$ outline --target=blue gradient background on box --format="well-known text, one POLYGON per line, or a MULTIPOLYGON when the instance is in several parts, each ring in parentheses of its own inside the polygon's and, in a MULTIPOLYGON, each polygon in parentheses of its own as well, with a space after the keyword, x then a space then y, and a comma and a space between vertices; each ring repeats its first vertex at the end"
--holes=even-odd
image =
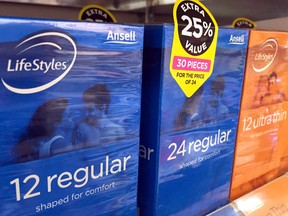
MULTIPOLYGON (((52 54, 48 52, 50 46, 42 46, 36 47, 15 56, 15 47, 24 40, 38 34, 45 32, 59 32, 67 35, 76 43, 77 53, 75 62, 69 73, 59 82, 48 89, 34 94, 17 94, 6 89, 1 82, 0 91, 1 96, 0 103, 0 144, 1 148, 0 157, 0 216, 9 215, 67 215, 136 215, 136 206, 138 167, 139 134, 140 126, 140 113, 142 70, 143 27, 139 26, 112 24, 100 24, 85 22, 58 21, 10 18, 0 18, 0 76, 12 85, 25 88, 30 86, 42 84, 55 79, 56 75, 49 71, 44 76, 43 72, 7 72, 7 63, 8 59, 26 58, 27 61, 34 58, 49 59, 52 54), (69 100, 70 107, 74 117, 72 128, 85 117, 85 109, 83 101, 83 91, 98 83, 106 84, 110 91, 111 101, 107 117, 125 129, 125 136, 118 140, 111 140, 94 147, 82 149, 74 149, 51 157, 17 164, 13 149, 24 132, 31 117, 39 105, 52 98, 63 97, 69 100), (97 173, 101 163, 105 167, 105 158, 109 156, 111 168, 112 160, 131 156, 127 163, 127 169, 113 174, 106 175, 97 179, 92 179, 90 173, 86 184, 79 188, 75 187, 75 181, 71 180, 70 186, 63 188, 59 188, 54 181, 52 192, 47 192, 47 177, 67 172, 74 173, 77 169, 94 166, 97 173), (134 30, 136 37, 134 42, 129 44, 121 43, 108 43, 107 36, 110 30, 114 32, 120 32, 129 33, 134 30), (89 196, 83 196, 78 200, 70 200, 73 193, 80 193, 112 182, 116 183, 113 189, 89 196), (36 213, 37 206, 59 200, 67 196, 71 197, 68 203, 36 213), (35 179, 32 178, 23 183, 25 177, 36 174, 40 179, 32 193, 40 192, 40 195, 26 199, 22 198, 35 183, 35 179), (21 194, 21 200, 16 202, 15 188, 16 184, 11 182, 19 178, 21 194)), ((65 60, 68 64, 73 54, 69 45, 49 36, 42 40, 62 45, 62 49, 53 54, 57 60, 65 60)), ((84 178, 84 172, 80 172, 78 178, 84 178)), ((109 124, 105 127, 109 131, 109 124)))

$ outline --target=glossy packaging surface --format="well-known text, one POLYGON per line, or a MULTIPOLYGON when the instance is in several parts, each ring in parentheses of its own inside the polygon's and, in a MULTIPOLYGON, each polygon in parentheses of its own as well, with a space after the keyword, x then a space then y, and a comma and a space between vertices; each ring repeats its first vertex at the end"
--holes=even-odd
POLYGON ((187 98, 171 75, 169 69, 173 32, 174 28, 170 25, 156 25, 145 27, 144 44, 143 79, 140 148, 139 179, 138 201, 140 216, 145 215, 149 216, 158 215, 205 215, 228 202, 234 152, 234 147, 238 121, 238 114, 239 110, 248 39, 248 31, 244 30, 220 29, 218 39, 214 69, 212 75, 204 84, 191 98, 187 98))
POLYGON ((236 207, 232 205, 234 204, 229 204, 225 206, 207 215, 208 216, 245 216, 241 211, 235 208, 236 207))
POLYGON ((237 138, 235 160, 231 191, 231 201, 267 183, 284 173, 288 171, 287 160, 287 118, 288 104, 287 99, 288 89, 287 85, 288 81, 287 69, 288 63, 288 54, 287 50, 288 40, 288 33, 282 32, 258 31, 251 31, 248 51, 243 93, 239 121, 238 137, 237 138))
POLYGON ((143 27, 115 24, 102 24, 79 22, 9 18, 0 18, 0 74, 1 78, 0 89, 1 94, 0 127, 0 212, 0 216, 21 215, 96 215, 136 215, 139 140, 143 42, 143 27))
POLYGON ((288 191, 286 186, 288 182, 288 178, 287 174, 286 174, 272 181, 241 197, 237 199, 233 202, 233 206, 240 211, 245 215, 250 216, 261 216, 265 215, 269 216, 288 215, 288 191))
POLYGON ((235 200, 229 204, 218 210, 208 215, 211 216, 231 216, 235 215, 244 216, 273 216, 288 215, 288 199, 287 195, 288 193, 286 185, 287 185, 288 178, 287 174, 286 174, 254 190, 235 200))

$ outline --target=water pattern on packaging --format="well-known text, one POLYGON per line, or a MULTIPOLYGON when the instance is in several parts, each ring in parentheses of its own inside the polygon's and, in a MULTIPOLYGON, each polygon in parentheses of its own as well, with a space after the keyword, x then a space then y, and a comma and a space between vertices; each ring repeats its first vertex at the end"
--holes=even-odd
POLYGON ((142 108, 141 125, 139 195, 138 202, 140 215, 184 215, 204 215, 227 203, 229 196, 230 180, 232 172, 232 168, 240 102, 249 31, 244 30, 220 29, 218 39, 214 69, 212 75, 192 97, 187 98, 170 74, 169 68, 173 33, 173 26, 165 25, 163 26, 151 26, 145 27, 144 46, 142 108))
POLYGON ((0 160, 0 215, 58 215, 68 215, 72 213, 78 215, 136 215, 136 197, 137 187, 140 115, 143 36, 143 27, 115 24, 101 24, 82 22, 5 18, 0 18, 0 86, 1 97, 0 128, 0 143, 1 147, 0 160))

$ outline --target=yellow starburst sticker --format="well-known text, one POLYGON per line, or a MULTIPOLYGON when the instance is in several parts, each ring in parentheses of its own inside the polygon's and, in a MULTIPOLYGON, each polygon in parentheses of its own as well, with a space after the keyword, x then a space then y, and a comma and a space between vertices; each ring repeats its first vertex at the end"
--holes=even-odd
POLYGON ((177 0, 174 6, 173 12, 174 22, 174 34, 170 65, 170 71, 173 77, 187 97, 191 97, 205 82, 211 75, 213 70, 215 57, 218 34, 218 26, 216 21, 208 9, 200 2, 196 0, 177 0))

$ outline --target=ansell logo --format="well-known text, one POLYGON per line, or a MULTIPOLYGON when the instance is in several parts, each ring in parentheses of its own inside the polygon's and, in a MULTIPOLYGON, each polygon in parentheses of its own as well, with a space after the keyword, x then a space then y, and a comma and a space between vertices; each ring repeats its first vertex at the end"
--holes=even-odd
MULTIPOLYGON (((14 86, 7 81, 2 76, 1 80, 4 86, 9 90, 15 93, 22 94, 30 94, 39 92, 47 89, 58 83, 60 81, 69 73, 75 62, 77 53, 76 43, 67 35, 59 32, 45 32, 30 37, 19 43, 15 48, 15 57, 7 59, 7 75, 15 73, 19 74, 19 77, 24 75, 35 76, 39 76, 43 80, 48 80, 48 82, 37 86, 25 87, 14 86), (49 48, 53 50, 53 52, 45 53, 45 49, 49 48), (31 52, 33 55, 33 59, 31 59, 31 52), (68 46, 70 50, 66 50, 68 46)), ((33 84, 33 78, 31 82, 33 84)))
POLYGON ((274 39, 270 38, 272 39, 268 39, 261 44, 257 52, 255 52, 254 61, 253 65, 252 66, 254 71, 258 73, 261 72, 265 71, 273 62, 278 52, 278 42, 274 39))
POLYGON ((118 44, 135 44, 137 43, 136 38, 136 33, 135 31, 125 32, 117 32, 109 31, 107 37, 107 41, 103 43, 108 44, 113 44, 111 43, 118 44))

